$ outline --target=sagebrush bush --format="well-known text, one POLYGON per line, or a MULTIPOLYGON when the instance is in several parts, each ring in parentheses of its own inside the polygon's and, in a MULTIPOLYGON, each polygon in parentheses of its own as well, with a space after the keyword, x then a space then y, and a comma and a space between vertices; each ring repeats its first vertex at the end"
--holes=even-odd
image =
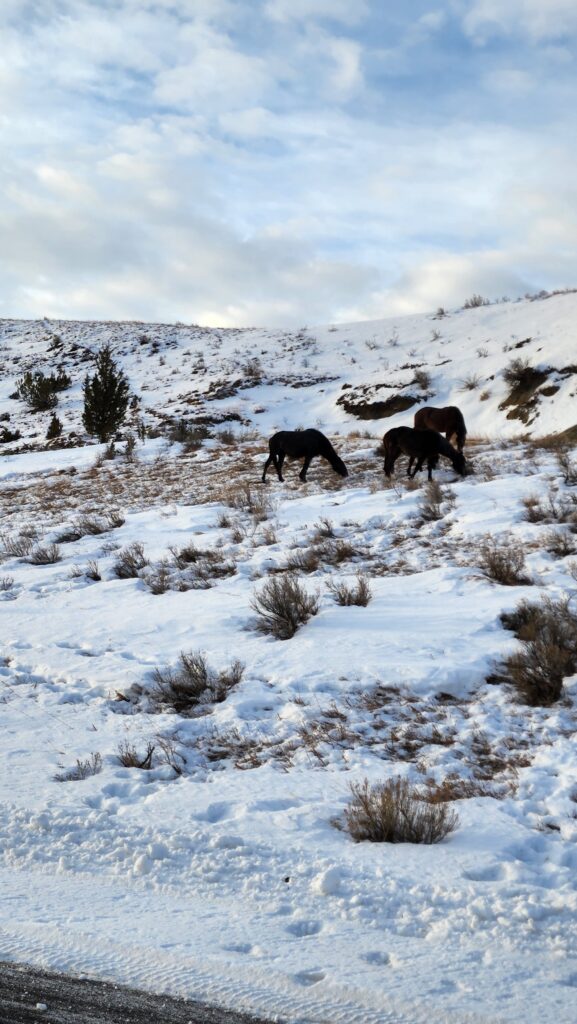
POLYGON ((577 671, 577 613, 572 610, 569 599, 555 600, 548 598, 539 604, 523 601, 511 612, 501 614, 501 621, 505 628, 512 630, 521 644, 520 649, 503 660, 504 674, 513 684, 524 701, 533 706, 547 706, 558 700, 562 694, 563 679, 577 671))
POLYGON ((502 372, 503 379, 510 389, 510 393, 518 393, 528 390, 532 390, 542 382, 546 377, 546 373, 535 368, 530 365, 528 360, 518 357, 511 360, 502 372))
POLYGON ((484 306, 490 305, 490 300, 487 298, 485 298, 479 294, 474 294, 464 302, 463 307, 465 309, 476 308, 484 306))
POLYGON ((478 558, 478 563, 487 577, 500 584, 510 586, 531 584, 531 580, 527 575, 525 569, 525 557, 522 549, 513 542, 499 542, 487 536, 481 543, 478 558))
POLYGON ((398 777, 371 786, 367 778, 361 783, 351 785, 352 799, 345 811, 345 827, 355 841, 432 844, 439 842, 456 829, 459 820, 457 814, 444 802, 430 803, 407 779, 398 777))
POLYGON ((209 666, 204 655, 199 651, 186 653, 181 651, 177 667, 154 670, 154 680, 155 686, 150 695, 154 704, 161 708, 170 708, 180 714, 190 714, 200 705, 224 702, 230 690, 240 683, 244 670, 244 665, 238 660, 234 660, 228 668, 218 671, 209 666))
POLYGON ((310 594, 303 588, 294 574, 288 572, 267 580, 259 592, 254 594, 250 607, 258 614, 253 627, 258 631, 281 640, 292 638, 301 624, 305 623, 318 612, 319 601, 317 594, 310 594))
POLYGON ((423 369, 419 369, 415 371, 415 382, 418 388, 424 391, 428 391, 431 385, 431 378, 430 373, 423 369))

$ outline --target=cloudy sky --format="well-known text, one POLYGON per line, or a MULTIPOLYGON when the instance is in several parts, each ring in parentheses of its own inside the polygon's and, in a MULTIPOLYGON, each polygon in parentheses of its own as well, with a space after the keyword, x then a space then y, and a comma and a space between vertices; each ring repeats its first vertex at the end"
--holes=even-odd
POLYGON ((493 297, 576 284, 577 201, 576 0, 284 0, 0 0, 0 177, 0 317, 128 318, 230 325, 296 325, 373 318, 460 304, 475 291, 493 297))

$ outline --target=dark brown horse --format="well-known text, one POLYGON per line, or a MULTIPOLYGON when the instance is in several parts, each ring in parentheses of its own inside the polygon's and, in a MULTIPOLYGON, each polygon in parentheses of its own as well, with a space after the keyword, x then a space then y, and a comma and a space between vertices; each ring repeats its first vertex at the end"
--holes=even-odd
POLYGON ((422 469, 423 463, 427 460, 428 480, 432 480, 432 470, 437 466, 440 454, 449 459, 455 471, 464 477, 466 473, 466 464, 463 454, 459 452, 439 433, 429 429, 415 429, 408 427, 391 428, 384 436, 383 445, 385 453, 384 468, 385 474, 390 477, 397 459, 402 454, 409 455, 409 462, 407 471, 408 477, 413 477, 422 469), (416 460, 416 466, 411 474, 411 467, 416 460))
POLYGON ((441 408, 429 407, 423 407, 416 412, 414 418, 414 428, 419 429, 428 429, 438 431, 445 434, 446 440, 450 441, 453 435, 456 435, 456 446, 458 451, 462 453, 467 433, 464 419, 459 407, 450 406, 441 408))
POLYGON ((294 458, 304 458, 303 466, 299 475, 300 480, 306 483, 306 474, 312 458, 322 455, 336 472, 343 477, 348 477, 348 472, 344 462, 340 459, 329 440, 318 430, 311 428, 300 431, 281 431, 274 434, 269 441, 269 456, 265 464, 261 481, 266 482, 266 474, 270 463, 274 464, 279 480, 283 482, 282 468, 285 457, 294 458))

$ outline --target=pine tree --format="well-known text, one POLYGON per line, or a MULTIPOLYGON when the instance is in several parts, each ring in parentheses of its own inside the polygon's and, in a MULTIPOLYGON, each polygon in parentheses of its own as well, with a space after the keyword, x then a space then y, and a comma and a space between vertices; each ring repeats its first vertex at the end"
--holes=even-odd
POLYGON ((61 436, 62 432, 62 424, 59 418, 56 414, 52 415, 47 431, 46 436, 47 440, 51 440, 61 436))
POLYGON ((104 442, 121 426, 126 413, 129 396, 129 386, 128 379, 112 357, 110 346, 106 344, 97 355, 95 361, 95 373, 92 377, 86 376, 83 387, 84 399, 83 425, 89 434, 97 436, 100 441, 104 442))

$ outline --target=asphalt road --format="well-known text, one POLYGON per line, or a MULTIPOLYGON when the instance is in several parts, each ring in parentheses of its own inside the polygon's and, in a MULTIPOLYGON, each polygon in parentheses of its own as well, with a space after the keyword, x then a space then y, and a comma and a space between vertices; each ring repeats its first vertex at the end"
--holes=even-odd
POLYGON ((24 965, 0 961, 0 1024, 117 1024, 271 1024, 262 1019, 209 1006, 199 1003, 146 993, 113 984, 34 969, 24 965))

